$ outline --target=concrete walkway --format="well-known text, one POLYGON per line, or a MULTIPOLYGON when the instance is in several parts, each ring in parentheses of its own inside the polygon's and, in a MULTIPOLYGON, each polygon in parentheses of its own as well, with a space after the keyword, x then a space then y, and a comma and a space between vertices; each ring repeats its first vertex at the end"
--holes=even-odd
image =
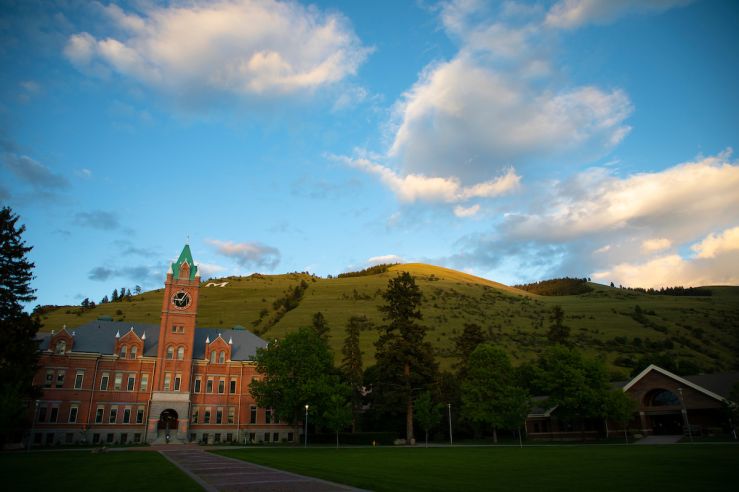
POLYGON ((636 445, 653 445, 670 444, 674 444, 680 441, 684 437, 681 435, 660 435, 654 436, 647 436, 640 440, 635 442, 636 445))
POLYGON ((303 491, 310 492, 358 491, 348 486, 274 469, 203 451, 194 447, 180 448, 158 449, 162 455, 201 485, 207 492, 226 492, 249 491, 260 492, 264 491, 277 492, 303 491))

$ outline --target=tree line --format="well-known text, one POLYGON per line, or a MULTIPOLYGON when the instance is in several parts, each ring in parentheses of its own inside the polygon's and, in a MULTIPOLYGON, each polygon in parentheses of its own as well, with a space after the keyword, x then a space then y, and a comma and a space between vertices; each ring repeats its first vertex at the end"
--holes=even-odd
POLYGON ((299 427, 308 412, 311 425, 318 430, 329 430, 336 435, 337 445, 340 431, 369 432, 387 431, 404 436, 407 443, 416 437, 415 427, 420 426, 425 438, 438 426, 444 413, 454 411, 454 426, 476 438, 487 434, 497 441, 499 431, 519 433, 532 407, 534 396, 547 395, 538 404, 557 409, 558 418, 576 425, 587 420, 601 421, 605 430, 607 420, 628 421, 634 410, 633 401, 620 390, 612 388, 604 362, 584 355, 568 345, 569 329, 563 324, 564 312, 558 305, 552 311, 549 337, 552 343, 537 359, 514 367, 505 349, 489 342, 478 325, 468 324, 454 342, 458 361, 452 370, 441 371, 428 341, 420 307, 424 298, 413 276, 406 272, 390 279, 382 297, 383 323, 376 327, 365 315, 351 316, 346 323, 340 361, 336 362, 327 342, 329 329, 323 313, 314 313, 311 326, 301 328, 259 350, 256 355, 257 371, 262 376, 252 383, 251 392, 259 406, 272 408, 281 420, 299 427), (359 338, 367 331, 377 333, 374 364, 364 368, 359 338))

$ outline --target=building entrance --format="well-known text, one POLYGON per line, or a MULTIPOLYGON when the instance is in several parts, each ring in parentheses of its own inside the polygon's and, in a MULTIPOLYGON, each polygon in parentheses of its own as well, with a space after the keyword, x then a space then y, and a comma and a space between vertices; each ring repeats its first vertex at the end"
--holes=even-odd
POLYGON ((160 419, 158 424, 158 428, 160 431, 164 431, 165 438, 169 438, 171 432, 176 433, 178 424, 178 415, 176 411, 172 409, 165 409, 160 415, 160 419))

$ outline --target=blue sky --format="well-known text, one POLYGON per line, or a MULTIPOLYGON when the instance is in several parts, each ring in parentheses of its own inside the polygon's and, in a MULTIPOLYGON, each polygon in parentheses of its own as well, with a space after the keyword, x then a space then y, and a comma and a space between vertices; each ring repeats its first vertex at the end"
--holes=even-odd
POLYGON ((566 275, 633 286, 739 284, 739 164, 733 150, 739 147, 739 3, 731 1, 645 0, 568 0, 540 2, 424 1, 298 3, 267 0, 102 3, 72 0, 60 2, 0 2, 0 201, 20 214, 32 252, 39 304, 77 304, 84 296, 96 300, 122 286, 160 287, 167 266, 188 238, 201 271, 213 276, 307 270, 323 276, 388 261, 426 262, 455 268, 509 284, 566 275))

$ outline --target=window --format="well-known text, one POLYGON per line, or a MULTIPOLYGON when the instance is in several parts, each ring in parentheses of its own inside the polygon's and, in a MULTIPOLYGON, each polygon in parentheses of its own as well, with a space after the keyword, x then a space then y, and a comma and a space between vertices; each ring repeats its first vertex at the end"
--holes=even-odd
POLYGON ((65 443, 68 444, 69 444, 73 443, 74 435, 73 433, 66 433, 65 436, 65 443))
POLYGON ((206 408, 204 415, 204 422, 205 424, 209 424, 210 422, 211 413, 210 408, 206 408))
POLYGON ((195 407, 191 418, 191 422, 197 424, 198 422, 199 413, 199 409, 196 407, 195 407))
POLYGON ((213 391, 213 379, 209 377, 206 383, 206 393, 212 393, 213 391))
POLYGON ((108 372, 104 372, 101 379, 100 390, 104 391, 108 389, 109 379, 110 376, 108 372))
POLYGON ((54 441, 54 433, 47 433, 46 436, 46 444, 48 445, 52 445, 54 441))
POLYGON ((136 419, 136 423, 138 424, 143 423, 144 417, 144 409, 142 408, 138 408, 137 410, 136 419))
POLYGON ((265 432, 264 435, 264 442, 269 443, 270 441, 270 434, 269 432, 265 432))
POLYGON ((75 423, 77 422, 78 410, 78 406, 75 405, 70 407, 70 411, 68 421, 70 423, 75 423))
POLYGON ((225 351, 221 351, 219 354, 218 360, 219 364, 221 364, 225 363, 225 351))
POLYGON ((228 412, 228 419, 227 423, 229 424, 233 424, 234 422, 235 414, 235 410, 233 407, 229 407, 228 412))
POLYGON ((169 391, 170 390, 171 382, 171 373, 165 373, 164 384, 164 389, 165 391, 169 391))
POLYGON ((219 379, 218 384, 218 392, 219 394, 223 394, 225 390, 225 380, 223 379, 219 379))
POLYGON ((110 433, 106 434, 106 442, 110 444, 112 444, 114 440, 114 435, 113 433, 110 433))
POLYGON ((122 373, 117 373, 115 374, 114 383, 114 390, 118 391, 121 390, 122 378, 122 373))
POLYGON ((57 388, 62 388, 64 383, 65 374, 65 370, 59 370, 57 373, 56 385, 54 386, 57 388))
POLYGON ((117 419, 117 408, 111 408, 110 410, 109 419, 109 423, 115 423, 117 419))
POLYGON ((210 363, 214 363, 213 364, 216 362, 216 352, 214 351, 213 350, 210 354, 210 363))
POLYGON ((131 411, 131 409, 129 408, 125 408, 123 414, 123 423, 130 423, 131 411))
POLYGON ((146 391, 148 386, 148 374, 142 374, 141 377, 140 387, 140 391, 146 391))
POLYGON ((220 443, 221 439, 221 433, 215 433, 214 438, 214 442, 216 443, 220 443))
POLYGON ((172 333, 176 333, 177 331, 177 327, 176 325, 172 325, 171 330, 172 333))
POLYGON ((102 423, 104 411, 104 407, 100 406, 96 409, 95 423, 102 423))
POLYGON ((235 379, 231 379, 230 382, 230 392, 231 394, 235 394, 236 392, 237 382, 235 379))
POLYGON ((39 422, 45 422, 46 420, 47 408, 45 407, 40 407, 39 410, 37 418, 38 423, 39 422))
POLYGON ((273 411, 270 407, 270 409, 265 409, 265 422, 266 424, 270 424, 272 423, 272 419, 273 411))
POLYGON ((127 356, 127 346, 124 345, 120 347, 120 351, 119 356, 121 359, 125 359, 127 356))
POLYGON ((121 433, 120 438, 120 443, 122 444, 126 444, 128 439, 128 434, 126 433, 121 433))
POLYGON ((49 388, 53 385, 52 384, 54 377, 54 371, 52 370, 47 370, 46 372, 46 376, 44 384, 44 387, 49 388))
POLYGON ((201 380, 199 377, 195 379, 194 384, 194 391, 195 393, 199 393, 201 389, 201 380))
POLYGON ((181 378, 181 374, 176 374, 175 376, 174 385, 174 389, 175 391, 179 391, 180 390, 181 378))
POLYGON ((256 440, 256 433, 252 432, 250 432, 249 435, 249 442, 254 443, 256 440))
POLYGON ((100 434, 98 433, 94 433, 93 436, 93 444, 99 444, 100 440, 100 434))
POLYGON ((184 347, 180 346, 177 351, 177 359, 179 360, 183 360, 184 358, 184 347))
POLYGON ((217 407, 216 418, 216 424, 222 424, 223 410, 220 406, 218 409, 217 407))
POLYGON ((138 443, 137 444, 141 442, 141 433, 134 433, 134 440, 133 438, 134 443, 138 443))
POLYGON ((257 408, 254 404, 250 408, 250 424, 256 424, 257 422, 257 408))
POLYGON ((84 371, 80 370, 79 369, 76 373, 75 379, 74 386, 75 389, 79 389, 83 387, 82 386, 84 378, 84 371))
POLYGON ((137 346, 132 346, 131 348, 130 355, 130 359, 136 359, 137 355, 137 346))
POLYGON ((56 355, 64 355, 66 350, 66 341, 62 340, 61 340, 56 343, 55 352, 56 355))
POLYGON ((172 346, 168 346, 166 350, 166 359, 173 359, 174 349, 172 346))
POLYGON ((134 391, 135 387, 135 374, 130 374, 128 375, 127 386, 127 390, 130 391, 134 391))
POLYGON ((273 435, 273 441, 274 443, 278 443, 279 441, 279 434, 278 432, 274 432, 273 435))
POLYGON ((227 433, 226 436, 226 442, 230 442, 229 443, 233 441, 233 434, 231 433, 227 433))
POLYGON ((292 443, 294 439, 294 435, 293 432, 288 432, 287 437, 287 441, 291 443, 292 443))

